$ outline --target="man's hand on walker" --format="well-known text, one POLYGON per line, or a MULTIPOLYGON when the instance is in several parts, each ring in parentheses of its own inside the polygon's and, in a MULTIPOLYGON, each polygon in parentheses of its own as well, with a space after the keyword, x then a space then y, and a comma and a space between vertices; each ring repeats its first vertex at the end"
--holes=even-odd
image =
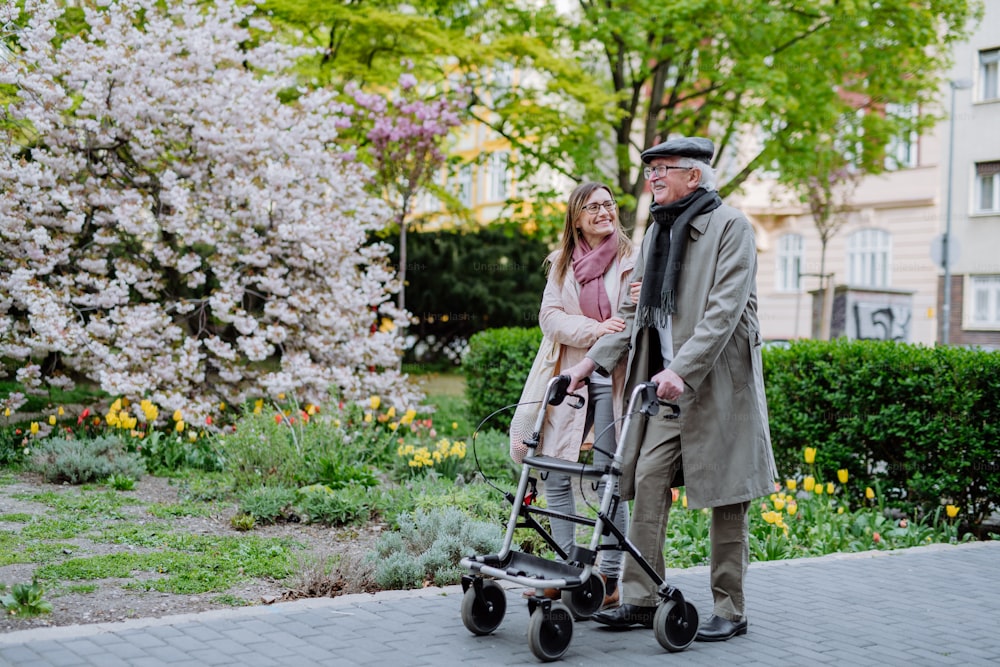
POLYGON ((657 397, 663 400, 674 401, 683 393, 685 388, 683 379, 673 371, 669 369, 664 369, 651 377, 650 381, 657 384, 657 397))

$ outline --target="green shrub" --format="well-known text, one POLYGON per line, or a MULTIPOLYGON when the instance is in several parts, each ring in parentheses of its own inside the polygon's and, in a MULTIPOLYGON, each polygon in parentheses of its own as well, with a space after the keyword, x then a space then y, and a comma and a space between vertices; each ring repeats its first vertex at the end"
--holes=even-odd
POLYGON ((412 233, 408 235, 406 304, 416 320, 407 328, 407 335, 413 337, 415 344, 407 348, 406 361, 420 362, 424 368, 442 367, 441 362, 456 363, 467 341, 478 332, 489 327, 523 326, 527 323, 535 324, 546 279, 543 263, 549 251, 547 243, 535 235, 528 235, 515 223, 496 221, 483 228, 463 225, 458 228, 412 233))
POLYGON ((299 445, 289 432, 291 427, 278 423, 269 415, 247 412, 236 422, 234 432, 219 438, 225 458, 224 468, 232 476, 236 490, 253 489, 262 485, 295 489, 303 472, 304 455, 299 445))
POLYGON ((493 524, 475 520, 454 506, 431 512, 417 511, 399 516, 399 531, 384 534, 379 538, 367 559, 376 564, 374 577, 377 584, 386 589, 417 588, 427 581, 441 586, 458 583, 465 570, 458 565, 462 557, 477 554, 494 553, 499 550, 502 540, 501 529, 493 524))
POLYGON ((31 456, 31 467, 42 475, 49 482, 79 484, 98 481, 104 481, 113 476, 123 476, 138 480, 145 472, 143 461, 139 454, 127 451, 124 441, 112 436, 103 436, 95 438, 76 439, 55 437, 38 441, 31 456))
POLYGON ((128 476, 124 475, 114 474, 109 477, 105 482, 110 487, 119 491, 128 491, 134 489, 136 480, 128 476))
POLYGON ((264 524, 274 523, 292 516, 292 507, 296 500, 297 494, 296 490, 287 488, 263 486, 247 490, 240 494, 239 507, 242 513, 252 516, 257 523, 264 524))
POLYGON ((5 593, 6 585, 0 583, 0 606, 7 614, 28 617, 51 612, 53 607, 51 603, 43 599, 44 590, 37 580, 33 580, 31 584, 23 583, 13 585, 9 593, 5 593))
POLYGON ((5 466, 21 462, 24 458, 24 453, 27 444, 25 436, 14 426, 6 424, 0 428, 0 466, 5 466))
POLYGON ((251 514, 239 513, 231 517, 230 524, 233 529, 241 532, 245 532, 253 529, 256 525, 256 520, 251 514))
POLYGON ((787 477, 809 473, 822 483, 837 480, 837 470, 848 470, 852 504, 863 503, 865 487, 880 486, 888 503, 917 515, 929 515, 944 503, 957 505, 971 527, 980 524, 1000 503, 1000 353, 949 347, 928 348, 889 341, 799 341, 786 348, 768 348, 764 354, 764 369, 772 438, 780 475, 787 477), (817 448, 814 464, 805 464, 802 453, 807 446, 817 448))
POLYGON ((225 453, 225 470, 232 475, 237 491, 262 485, 292 488, 320 483, 336 488, 354 484, 369 487, 377 485, 378 480, 371 468, 372 463, 386 460, 391 433, 380 424, 364 423, 362 410, 357 406, 345 406, 343 410, 333 407, 330 414, 321 414, 306 420, 300 416, 276 420, 277 412, 256 414, 249 410, 235 423, 235 431, 219 438, 220 447, 225 453))
POLYGON ((542 338, 541 328, 515 328, 492 329, 476 333, 469 341, 469 348, 461 366, 466 377, 466 393, 468 400, 468 407, 474 423, 478 425, 490 416, 489 426, 504 431, 509 427, 513 409, 502 411, 491 417, 495 411, 517 403, 542 338))
POLYGON ((298 490, 293 509, 298 519, 304 523, 320 523, 333 526, 350 525, 364 522, 371 518, 372 511, 366 487, 351 485, 334 490, 325 485, 315 484, 298 490))
POLYGON ((214 445, 215 439, 211 437, 200 437, 193 441, 174 432, 150 431, 136 446, 136 450, 143 456, 147 470, 156 473, 171 473, 186 468, 207 471, 217 471, 222 469, 222 460, 214 445))

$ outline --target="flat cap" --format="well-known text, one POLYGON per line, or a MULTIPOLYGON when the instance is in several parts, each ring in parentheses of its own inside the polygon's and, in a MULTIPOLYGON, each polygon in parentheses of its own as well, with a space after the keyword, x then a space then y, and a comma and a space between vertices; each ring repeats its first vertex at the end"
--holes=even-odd
POLYGON ((714 154, 714 143, 708 139, 700 137, 677 137, 652 147, 642 152, 641 157, 642 161, 648 164, 652 159, 672 156, 693 158, 709 165, 714 154))

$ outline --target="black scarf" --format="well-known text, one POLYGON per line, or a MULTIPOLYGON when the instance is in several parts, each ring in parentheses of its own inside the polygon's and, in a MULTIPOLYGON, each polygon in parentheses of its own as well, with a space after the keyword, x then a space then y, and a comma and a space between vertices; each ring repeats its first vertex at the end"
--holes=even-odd
POLYGON ((695 216, 712 211, 723 203, 717 192, 700 188, 676 201, 662 206, 654 202, 650 210, 654 225, 651 231, 654 235, 651 245, 651 250, 646 260, 637 313, 637 325, 641 327, 666 327, 670 315, 676 312, 676 293, 678 278, 688 237, 688 224, 695 216))

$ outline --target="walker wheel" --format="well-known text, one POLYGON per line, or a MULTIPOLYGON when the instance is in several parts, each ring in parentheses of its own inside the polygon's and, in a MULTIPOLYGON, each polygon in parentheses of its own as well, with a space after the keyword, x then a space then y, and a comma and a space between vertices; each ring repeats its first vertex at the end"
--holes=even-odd
POLYGON ((654 633, 659 644, 669 652, 677 652, 685 650, 695 640, 699 626, 699 620, 696 608, 686 601, 680 602, 669 600, 657 607, 653 622, 654 633))
POLYGON ((569 645, 572 638, 573 628, 573 620, 569 610, 561 603, 555 602, 550 605, 547 613, 540 604, 531 614, 528 625, 528 642, 530 650, 540 661, 547 662, 557 660, 562 657, 569 645))
POLYGON ((468 630, 476 635, 486 635, 492 632, 502 623, 506 610, 506 594, 503 588, 494 580, 483 580, 481 590, 477 595, 476 586, 469 586, 464 595, 461 608, 462 621, 468 630))
POLYGON ((600 576, 594 572, 581 587, 570 589, 563 589, 561 593, 561 600, 568 608, 573 616, 574 620, 586 620, 602 608, 605 592, 604 582, 600 576))

